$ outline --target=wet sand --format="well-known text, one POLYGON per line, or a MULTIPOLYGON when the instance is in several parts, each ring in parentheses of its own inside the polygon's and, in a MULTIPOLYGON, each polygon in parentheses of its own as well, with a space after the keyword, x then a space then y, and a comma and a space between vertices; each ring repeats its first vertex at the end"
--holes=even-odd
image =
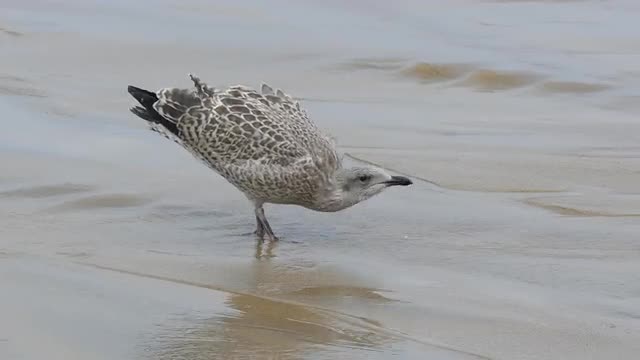
POLYGON ((0 318, 0 359, 392 359, 636 359, 640 353, 640 111, 633 101, 638 95, 640 41, 632 30, 640 10, 634 2, 497 1, 407 2, 401 7, 382 2, 337 2, 209 3, 205 1, 171 2, 47 2, 33 0, 0 4, 0 125, 0 318), (127 110, 132 103, 125 90, 128 83, 151 88, 169 85, 188 86, 187 72, 194 72, 214 85, 271 83, 298 97, 319 125, 333 134, 351 162, 372 162, 417 180, 411 188, 392 190, 340 214, 322 214, 285 206, 269 207, 270 220, 283 241, 272 246, 259 245, 250 233, 255 222, 245 197, 177 146, 151 132, 127 110))

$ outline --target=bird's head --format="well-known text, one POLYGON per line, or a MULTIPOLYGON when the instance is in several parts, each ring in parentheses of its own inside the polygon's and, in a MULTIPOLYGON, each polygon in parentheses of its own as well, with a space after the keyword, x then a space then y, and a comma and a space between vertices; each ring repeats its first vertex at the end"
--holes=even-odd
POLYGON ((389 174, 383 169, 371 166, 363 167, 341 168, 336 171, 329 195, 323 205, 325 211, 336 211, 344 209, 366 200, 392 186, 407 186, 413 184, 409 178, 402 176, 393 176, 389 174))

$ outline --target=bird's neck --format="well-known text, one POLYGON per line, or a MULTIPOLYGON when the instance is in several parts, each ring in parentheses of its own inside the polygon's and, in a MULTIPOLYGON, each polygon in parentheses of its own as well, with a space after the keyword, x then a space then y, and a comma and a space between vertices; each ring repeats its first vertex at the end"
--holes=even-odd
POLYGON ((360 199, 349 196, 350 194, 343 191, 340 187, 330 186, 318 196, 314 204, 313 209, 318 211, 329 212, 336 212, 350 207, 358 203, 360 199))

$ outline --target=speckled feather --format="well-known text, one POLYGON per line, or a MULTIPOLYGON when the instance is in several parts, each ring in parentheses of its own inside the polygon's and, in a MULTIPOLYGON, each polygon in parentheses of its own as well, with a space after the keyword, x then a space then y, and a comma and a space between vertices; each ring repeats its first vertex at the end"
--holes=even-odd
POLYGON ((163 118, 176 125, 179 133, 175 134, 159 125, 151 123, 152 129, 177 142, 241 190, 252 200, 258 203, 266 202, 298 205, 314 208, 318 199, 331 184, 332 174, 341 167, 340 158, 331 139, 319 130, 296 101, 282 91, 263 84, 260 92, 243 86, 234 86, 222 91, 216 91, 191 74, 196 89, 165 88, 156 93, 158 100, 152 106, 163 118))

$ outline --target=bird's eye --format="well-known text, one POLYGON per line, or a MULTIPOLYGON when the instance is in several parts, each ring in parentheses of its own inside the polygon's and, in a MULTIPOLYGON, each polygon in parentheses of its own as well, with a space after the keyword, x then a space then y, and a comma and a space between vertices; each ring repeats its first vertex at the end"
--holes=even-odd
POLYGON ((361 182, 367 182, 370 178, 370 176, 368 175, 362 175, 358 177, 358 180, 361 182))

